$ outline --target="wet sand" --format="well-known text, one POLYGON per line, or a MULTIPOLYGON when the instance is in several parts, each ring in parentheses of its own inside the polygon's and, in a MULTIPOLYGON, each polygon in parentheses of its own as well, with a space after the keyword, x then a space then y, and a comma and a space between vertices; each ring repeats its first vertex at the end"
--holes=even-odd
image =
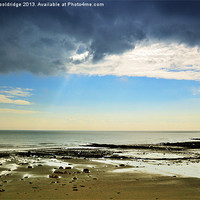
MULTIPOLYGON (((100 163, 84 159, 71 159, 70 162, 66 161, 73 169, 54 169, 55 167, 45 165, 39 166, 42 161, 36 162, 32 169, 27 167, 30 165, 22 165, 13 171, 8 175, 5 174, 0 177, 0 188, 2 188, 6 191, 0 193, 0 199, 76 199, 199 199, 200 193, 200 187, 199 189, 200 180, 196 178, 188 178, 168 177, 156 175, 140 173, 115 173, 111 172, 117 167, 112 165, 105 165, 104 163, 100 163), (51 174, 59 175, 59 178, 49 178, 50 173, 51 174), (89 173, 82 172, 84 168, 89 169, 89 173), (54 174, 52 170, 56 170, 54 174)), ((126 168, 129 166, 118 166, 118 168, 126 168)))
MULTIPOLYGON (((15 199, 20 199, 24 200, 31 199, 116 199, 167 199, 165 200, 174 199, 199 199, 200 195, 200 179, 193 177, 176 176, 170 173, 166 176, 156 173, 148 173, 142 170, 145 162, 156 162, 156 158, 149 161, 143 158, 154 153, 165 156, 168 150, 164 150, 159 148, 154 152, 155 149, 140 152, 139 155, 144 157, 141 159, 121 155, 121 150, 116 151, 107 149, 89 149, 45 149, 20 152, 2 152, 0 155, 0 200, 15 199), (131 161, 135 163, 134 159, 137 160, 136 166, 131 165, 131 161), (105 160, 109 158, 109 162, 105 160)), ((161 165, 171 167, 172 164, 176 165, 181 162, 198 162, 199 154, 195 153, 180 151, 174 148, 177 157, 177 150, 180 157, 171 160, 161 165), (192 156, 185 161, 183 155, 188 156, 188 154, 192 156)), ((155 166, 160 165, 156 163, 155 166)))

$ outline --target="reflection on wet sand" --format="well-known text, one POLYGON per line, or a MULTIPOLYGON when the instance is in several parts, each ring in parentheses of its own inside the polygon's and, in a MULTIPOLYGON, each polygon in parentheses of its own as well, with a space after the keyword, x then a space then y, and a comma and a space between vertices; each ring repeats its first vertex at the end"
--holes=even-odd
POLYGON ((91 144, 86 147, 74 148, 55 148, 33 149, 18 151, 0 152, 0 195, 1 199, 11 199, 17 197, 21 199, 36 199, 40 198, 57 199, 69 198, 92 199, 97 195, 102 193, 105 195, 100 195, 98 199, 110 199, 108 198, 118 199, 147 198, 147 197, 163 199, 183 199, 189 196, 192 199, 199 194, 197 183, 200 177, 199 162, 200 155, 197 146, 197 139, 194 145, 186 143, 179 145, 165 143, 154 145, 125 145, 91 144), (177 197, 172 196, 172 192, 176 188, 177 197), (187 186, 190 182, 190 187, 187 186))

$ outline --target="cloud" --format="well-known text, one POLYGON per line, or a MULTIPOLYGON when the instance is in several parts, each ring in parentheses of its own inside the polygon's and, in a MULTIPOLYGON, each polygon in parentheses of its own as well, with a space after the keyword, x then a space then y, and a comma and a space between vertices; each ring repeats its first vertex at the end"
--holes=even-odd
POLYGON ((163 43, 158 43, 148 44, 144 43, 136 46, 135 49, 122 54, 123 55, 112 55, 105 57, 104 61, 96 64, 90 64, 89 62, 84 64, 77 64, 72 66, 68 73, 76 74, 99 75, 103 76, 104 75, 129 76, 142 76, 159 78, 185 80, 200 80, 200 53, 197 47, 192 48, 182 44, 171 44, 167 45, 163 43))
POLYGON ((6 108, 0 108, 0 113, 16 114, 30 114, 41 113, 39 111, 25 110, 10 109, 6 108))
MULTIPOLYGON (((21 8, 1 8, 0 17, 0 73, 7 73, 15 71, 28 71, 35 74, 55 75, 70 72, 74 70, 74 64, 83 67, 82 71, 86 71, 90 70, 89 75, 98 72, 103 75, 107 69, 108 74, 128 74, 128 71, 120 72, 121 68, 117 70, 116 66, 123 62, 118 59, 118 63, 111 61, 118 57, 123 58, 131 52, 131 56, 144 41, 149 41, 155 44, 159 43, 169 45, 178 44, 192 49, 200 46, 200 20, 199 22, 200 15, 199 10, 200 2, 196 1, 126 1, 105 1, 105 6, 101 8, 86 8, 88 7, 74 8, 31 8, 27 9, 21 8), (89 63, 89 68, 85 65, 89 63)), ((138 64, 144 62, 143 57, 139 56, 142 60, 137 59, 129 61, 129 65, 134 66, 129 75, 134 76, 163 77, 176 78, 175 73, 180 78, 190 79, 195 74, 194 80, 198 78, 194 70, 190 70, 181 65, 176 65, 174 70, 172 63, 172 67, 173 73, 169 68, 163 69, 161 65, 158 71, 158 64, 162 62, 153 55, 152 63, 156 61, 156 67, 145 61, 146 67, 138 64), (144 68, 148 68, 147 72, 144 75, 144 68), (178 68, 179 72, 174 73, 178 68), (184 72, 185 68, 187 72, 184 72)), ((188 65, 198 68, 197 64, 192 61, 188 65)), ((169 56, 167 60, 169 61, 171 57, 169 56)), ((128 70, 127 65, 124 70, 128 70)))
POLYGON ((14 104, 21 105, 31 105, 32 103, 28 101, 24 100, 14 100, 5 96, 6 95, 1 95, 0 93, 0 103, 14 104))
POLYGON ((17 96, 17 98, 20 97, 28 97, 32 95, 30 92, 33 90, 28 88, 23 89, 21 88, 17 88, 2 86, 4 87, 0 87, 4 89, 0 89, 0 103, 12 104, 21 105, 31 105, 32 103, 28 101, 19 99, 15 99, 17 96))
POLYGON ((34 90, 32 89, 26 88, 24 89, 20 88, 4 87, 2 87, 6 89, 2 90, 0 88, 0 93, 3 93, 9 96, 17 96, 24 97, 28 97, 32 95, 30 92, 34 90))
POLYGON ((87 58, 89 53, 87 50, 86 52, 79 54, 78 53, 74 55, 71 57, 72 61, 72 63, 77 64, 79 64, 85 61, 86 61, 87 58))

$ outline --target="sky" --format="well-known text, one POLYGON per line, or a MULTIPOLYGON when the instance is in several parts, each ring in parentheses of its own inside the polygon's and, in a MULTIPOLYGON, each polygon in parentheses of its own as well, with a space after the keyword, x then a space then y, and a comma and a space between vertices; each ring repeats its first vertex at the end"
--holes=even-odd
MULTIPOLYGON (((200 130, 200 11, 200 1, 108 1, 102 1, 105 6, 97 7, 23 7, 19 8, 11 7, 0 7, 0 129, 19 130, 183 130, 200 130)), ((89 0, 90 3, 98 2, 89 0)))

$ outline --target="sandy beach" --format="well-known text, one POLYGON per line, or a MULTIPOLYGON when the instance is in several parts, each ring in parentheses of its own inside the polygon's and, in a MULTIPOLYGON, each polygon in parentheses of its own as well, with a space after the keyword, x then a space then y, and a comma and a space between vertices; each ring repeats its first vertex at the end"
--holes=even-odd
MULTIPOLYGON (((165 175, 158 173, 151 173, 143 171, 145 160, 139 160, 140 166, 131 164, 130 158, 122 156, 116 159, 112 158, 106 159, 106 156, 114 157, 113 150, 97 149, 70 149, 66 150, 56 149, 38 150, 8 153, 1 151, 0 164, 0 199, 4 200, 9 199, 96 199, 182 199, 199 199, 200 193, 199 183, 200 179, 196 177, 187 177, 171 174, 165 175)), ((175 162, 175 159, 171 160, 169 158, 169 162, 175 162)), ((190 158, 190 163, 195 162, 190 158)), ((120 156, 120 151, 117 152, 120 156)))
MULTIPOLYGON (((111 172, 117 167, 110 165, 106 165, 82 159, 73 159, 68 162, 74 169, 57 169, 53 172, 54 168, 50 166, 37 166, 37 164, 32 168, 28 168, 28 166, 24 165, 17 169, 7 175, 1 176, 1 189, 6 190, 0 193, 1 199, 199 199, 200 192, 199 185, 199 179, 195 178, 186 178, 168 177, 149 174, 127 173, 115 173, 111 172), (91 171, 88 173, 83 173, 84 166, 91 171), (50 174, 58 175, 58 178, 48 178, 50 174)), ((121 169, 128 166, 120 167, 121 169)))

